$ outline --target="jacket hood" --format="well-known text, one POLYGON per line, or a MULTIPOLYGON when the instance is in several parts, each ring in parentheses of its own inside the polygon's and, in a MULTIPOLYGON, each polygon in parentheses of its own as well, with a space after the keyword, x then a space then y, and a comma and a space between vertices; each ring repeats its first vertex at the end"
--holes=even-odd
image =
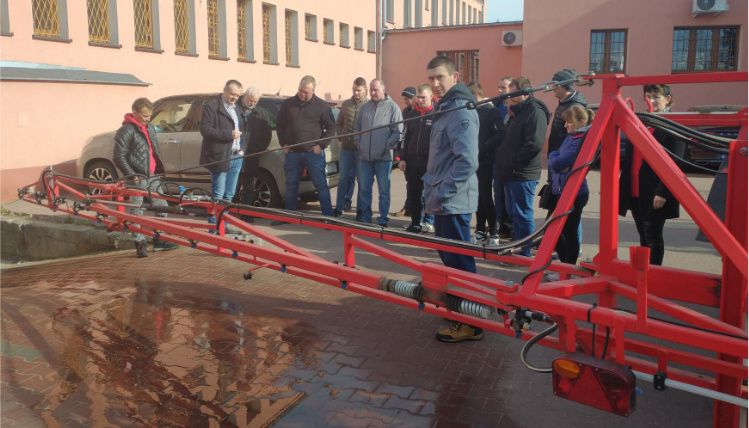
POLYGON ((124 117, 122 124, 123 125, 128 124, 126 123, 131 123, 137 126, 138 128, 143 129, 147 128, 147 125, 144 125, 138 122, 135 118, 132 113, 126 113, 124 117))
POLYGON ((458 82, 448 91, 438 103, 438 107, 451 101, 460 99, 463 100, 475 102, 477 101, 476 97, 469 91, 466 85, 462 82, 458 82))
POLYGON ((510 107, 511 110, 517 114, 526 108, 534 108, 539 110, 543 112, 546 116, 548 122, 551 118, 551 113, 547 106, 541 101, 530 95, 526 100, 516 105, 510 107))
POLYGON ((588 106, 588 102, 586 99, 579 91, 575 91, 572 95, 560 103, 564 105, 574 103, 580 104, 584 106, 588 106))

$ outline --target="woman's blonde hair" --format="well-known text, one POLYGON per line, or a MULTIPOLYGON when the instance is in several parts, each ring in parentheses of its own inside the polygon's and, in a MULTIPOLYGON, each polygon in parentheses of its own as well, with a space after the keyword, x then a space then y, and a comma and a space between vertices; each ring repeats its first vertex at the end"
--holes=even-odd
POLYGON ((580 105, 573 105, 561 114, 561 118, 567 122, 572 122, 585 121, 586 125, 590 125, 595 117, 595 113, 591 110, 584 107, 580 105))

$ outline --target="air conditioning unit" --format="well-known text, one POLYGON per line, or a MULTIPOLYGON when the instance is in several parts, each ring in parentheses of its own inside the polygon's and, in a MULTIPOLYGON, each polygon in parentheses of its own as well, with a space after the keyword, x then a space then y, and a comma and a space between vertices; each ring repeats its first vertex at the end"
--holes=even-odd
POLYGON ((509 47, 518 47, 522 45, 522 30, 511 30, 507 31, 503 31, 502 36, 502 46, 509 47))
POLYGON ((694 15, 705 13, 719 13, 728 11, 729 7, 726 0, 693 0, 693 4, 692 11, 694 15))

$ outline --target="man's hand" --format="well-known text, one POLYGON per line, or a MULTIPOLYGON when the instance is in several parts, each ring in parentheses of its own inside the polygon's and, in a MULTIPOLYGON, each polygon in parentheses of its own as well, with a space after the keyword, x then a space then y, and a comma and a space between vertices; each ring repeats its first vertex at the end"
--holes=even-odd
POLYGON ((285 154, 288 154, 290 151, 290 149, 286 148, 283 149, 283 150, 285 154))
POLYGON ((232 132, 232 139, 236 139, 241 137, 240 136, 242 135, 242 132, 235 130, 233 131, 232 132))
POLYGON ((398 164, 398 169, 403 172, 405 172, 406 168, 406 161, 404 160, 400 160, 398 164))
POLYGON ((653 208, 657 210, 657 209, 661 209, 665 204, 667 199, 660 196, 655 196, 653 200, 653 208))
POLYGON ((319 155, 322 151, 322 150, 321 146, 317 145, 315 145, 312 150, 314 154, 319 155))

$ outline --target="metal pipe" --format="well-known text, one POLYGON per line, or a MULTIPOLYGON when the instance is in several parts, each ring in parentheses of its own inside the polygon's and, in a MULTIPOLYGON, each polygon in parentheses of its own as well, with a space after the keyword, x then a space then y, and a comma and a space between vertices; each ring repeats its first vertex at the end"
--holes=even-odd
MULTIPOLYGON (((665 379, 664 382, 665 386, 702 396, 714 399, 745 408, 748 408, 747 400, 720 392, 678 381, 669 379, 665 379)), ((653 382, 653 375, 636 371, 632 371, 638 379, 653 382)))

